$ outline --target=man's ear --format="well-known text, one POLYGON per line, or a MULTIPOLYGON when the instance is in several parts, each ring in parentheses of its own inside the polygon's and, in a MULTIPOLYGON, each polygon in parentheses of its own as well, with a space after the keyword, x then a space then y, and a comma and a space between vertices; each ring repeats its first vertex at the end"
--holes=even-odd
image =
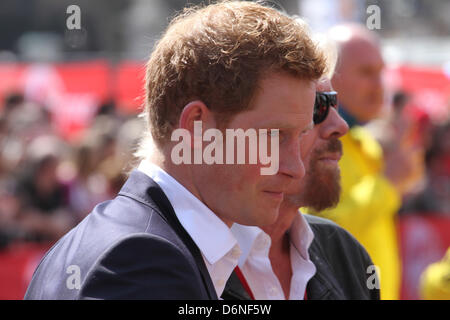
MULTIPOLYGON (((200 121, 202 125, 202 131, 204 131, 207 127, 211 126, 212 121, 214 121, 212 112, 208 108, 203 102, 199 100, 194 100, 196 101, 189 102, 183 109, 180 115, 179 122, 179 128, 187 130, 190 134, 191 138, 191 143, 193 143, 193 139, 196 133, 202 135, 202 132, 194 131, 196 122, 198 128, 198 121, 200 121)), ((198 137, 201 141, 202 136, 198 137)))

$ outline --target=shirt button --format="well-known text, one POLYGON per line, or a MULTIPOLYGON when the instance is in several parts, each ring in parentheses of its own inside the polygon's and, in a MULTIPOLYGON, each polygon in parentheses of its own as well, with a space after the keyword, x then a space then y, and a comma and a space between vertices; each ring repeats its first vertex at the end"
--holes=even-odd
POLYGON ((260 241, 257 242, 256 247, 257 250, 263 250, 268 247, 269 243, 269 239, 265 237, 263 238, 261 238, 260 241))
POLYGON ((235 247, 231 250, 231 254, 232 258, 237 259, 240 257, 241 253, 240 249, 236 247, 235 247))
POLYGON ((271 287, 269 290, 269 294, 272 296, 274 296, 278 294, 278 289, 274 287, 271 287))

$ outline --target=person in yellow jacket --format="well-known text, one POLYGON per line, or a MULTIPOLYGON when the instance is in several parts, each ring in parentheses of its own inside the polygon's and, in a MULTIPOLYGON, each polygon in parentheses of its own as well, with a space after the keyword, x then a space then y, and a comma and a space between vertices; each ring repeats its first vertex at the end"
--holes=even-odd
POLYGON ((437 262, 433 263, 426 268, 422 274, 420 284, 421 298, 425 300, 450 300, 450 247, 449 247, 443 259, 437 262))
POLYGON ((341 140, 343 147, 343 156, 340 161, 342 188, 340 201, 336 208, 317 212, 308 209, 307 212, 333 220, 354 235, 366 249, 377 267, 380 283, 381 299, 398 299, 400 291, 401 267, 397 239, 395 220, 396 214, 401 204, 401 184, 411 173, 408 156, 402 148, 395 149, 389 155, 385 155, 381 146, 363 125, 378 117, 383 106, 383 89, 381 75, 384 65, 377 38, 372 32, 360 25, 339 25, 330 31, 330 37, 336 41, 339 51, 338 63, 332 81, 333 86, 338 93, 340 106, 340 112, 351 129, 341 140))

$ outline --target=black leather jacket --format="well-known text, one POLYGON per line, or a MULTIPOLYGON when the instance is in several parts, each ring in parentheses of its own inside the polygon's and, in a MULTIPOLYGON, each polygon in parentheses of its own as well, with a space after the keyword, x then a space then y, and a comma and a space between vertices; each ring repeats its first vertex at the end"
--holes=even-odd
MULTIPOLYGON (((367 252, 357 240, 348 232, 329 220, 305 214, 305 217, 315 235, 314 239, 309 249, 310 258, 316 267, 316 274, 308 282, 306 291, 308 300, 342 300, 346 299, 355 300, 380 300, 380 292, 378 288, 373 269, 373 263, 367 252)), ((226 285, 222 298, 225 300, 248 300, 250 297, 243 287, 237 275, 233 273, 226 285)))

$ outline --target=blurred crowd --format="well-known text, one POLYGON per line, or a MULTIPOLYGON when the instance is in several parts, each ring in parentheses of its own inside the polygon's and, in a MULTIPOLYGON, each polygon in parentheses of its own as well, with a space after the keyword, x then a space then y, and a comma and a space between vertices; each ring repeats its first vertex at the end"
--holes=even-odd
MULTIPOLYGON (((370 122, 367 127, 382 146, 386 162, 400 163, 403 165, 394 165, 398 176, 404 173, 409 177, 403 181, 402 189, 403 199, 399 214, 415 214, 450 215, 450 118, 435 119, 412 103, 410 95, 402 90, 393 94, 391 106, 388 116, 370 122), (412 158, 405 162, 395 154, 398 149, 403 149, 402 156, 412 158)), ((450 108, 450 101, 448 106, 443 108, 450 108)))
POLYGON ((143 128, 143 122, 137 117, 124 116, 118 113, 114 102, 108 102, 98 107, 96 114, 79 139, 72 141, 65 140, 57 134, 52 121, 52 114, 43 106, 28 100, 20 93, 12 93, 5 98, 0 107, 1 112, 0 123, 0 250, 15 242, 38 242, 53 243, 80 221, 100 202, 113 198, 121 186, 131 165, 133 152, 143 128))

